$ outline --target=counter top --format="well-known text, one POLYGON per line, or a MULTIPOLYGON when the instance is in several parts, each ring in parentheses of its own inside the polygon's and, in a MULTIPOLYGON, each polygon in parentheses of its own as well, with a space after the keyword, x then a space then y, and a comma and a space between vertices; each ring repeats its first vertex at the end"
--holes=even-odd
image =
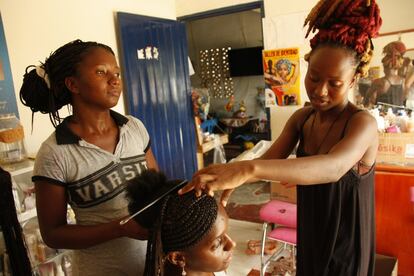
POLYGON ((402 165, 383 163, 377 163, 376 166, 376 171, 389 172, 408 173, 414 173, 414 164, 400 164, 402 165))

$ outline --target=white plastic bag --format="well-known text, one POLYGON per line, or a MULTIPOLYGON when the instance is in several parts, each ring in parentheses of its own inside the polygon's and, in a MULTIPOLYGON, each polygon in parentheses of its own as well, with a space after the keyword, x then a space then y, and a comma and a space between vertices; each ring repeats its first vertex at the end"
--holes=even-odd
POLYGON ((238 156, 229 161, 229 163, 232 162, 247 160, 251 160, 257 158, 258 158, 264 154, 270 147, 272 145, 272 141, 262 140, 261 139, 254 147, 250 149, 245 151, 238 156))
POLYGON ((215 134, 213 139, 214 143, 214 150, 213 163, 223 164, 226 163, 226 160, 224 148, 220 141, 220 136, 216 134, 215 134))

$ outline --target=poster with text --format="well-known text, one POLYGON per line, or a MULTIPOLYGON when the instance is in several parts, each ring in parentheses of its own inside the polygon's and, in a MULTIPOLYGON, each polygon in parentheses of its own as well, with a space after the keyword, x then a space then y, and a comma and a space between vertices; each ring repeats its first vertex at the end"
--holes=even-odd
POLYGON ((277 106, 300 105, 300 63, 299 48, 283 48, 285 49, 263 50, 263 62, 266 93, 266 106, 279 105, 277 106))
POLYGON ((19 117, 14 89, 9 59, 7 47, 4 32, 2 20, 0 15, 0 115, 12 113, 19 117))

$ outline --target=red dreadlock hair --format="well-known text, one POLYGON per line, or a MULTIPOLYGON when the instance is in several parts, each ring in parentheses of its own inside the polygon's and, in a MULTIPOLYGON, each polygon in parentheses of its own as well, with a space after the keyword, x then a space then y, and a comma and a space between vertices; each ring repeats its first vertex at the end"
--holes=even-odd
MULTIPOLYGON (((360 76, 365 76, 369 68, 369 63, 373 54, 373 47, 371 39, 377 36, 382 22, 378 5, 375 2, 375 0, 320 0, 307 17, 304 25, 309 25, 306 37, 312 32, 318 29, 320 30, 310 41, 311 48, 314 49, 320 44, 329 43, 341 45, 346 47, 356 52, 357 56, 360 61, 356 70, 356 74, 360 76)), ((304 58, 309 58, 309 55, 304 58)))
POLYGON ((405 54, 406 50, 405 44, 400 41, 393 41, 386 45, 383 49, 383 54, 385 55, 381 61, 382 61, 384 68, 394 69, 398 69, 402 67, 403 63, 403 55, 405 54))

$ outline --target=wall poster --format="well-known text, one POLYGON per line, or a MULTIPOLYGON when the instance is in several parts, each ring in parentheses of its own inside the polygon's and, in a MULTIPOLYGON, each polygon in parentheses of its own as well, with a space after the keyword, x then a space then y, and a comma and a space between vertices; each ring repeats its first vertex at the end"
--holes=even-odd
POLYGON ((300 72, 299 63, 300 59, 299 54, 299 48, 283 48, 285 49, 263 50, 263 62, 266 93, 266 106, 279 105, 277 106, 300 105, 300 72))
POLYGON ((4 32, 1 14, 0 15, 0 115, 13 113, 17 117, 19 117, 14 89, 9 59, 7 47, 4 32))

